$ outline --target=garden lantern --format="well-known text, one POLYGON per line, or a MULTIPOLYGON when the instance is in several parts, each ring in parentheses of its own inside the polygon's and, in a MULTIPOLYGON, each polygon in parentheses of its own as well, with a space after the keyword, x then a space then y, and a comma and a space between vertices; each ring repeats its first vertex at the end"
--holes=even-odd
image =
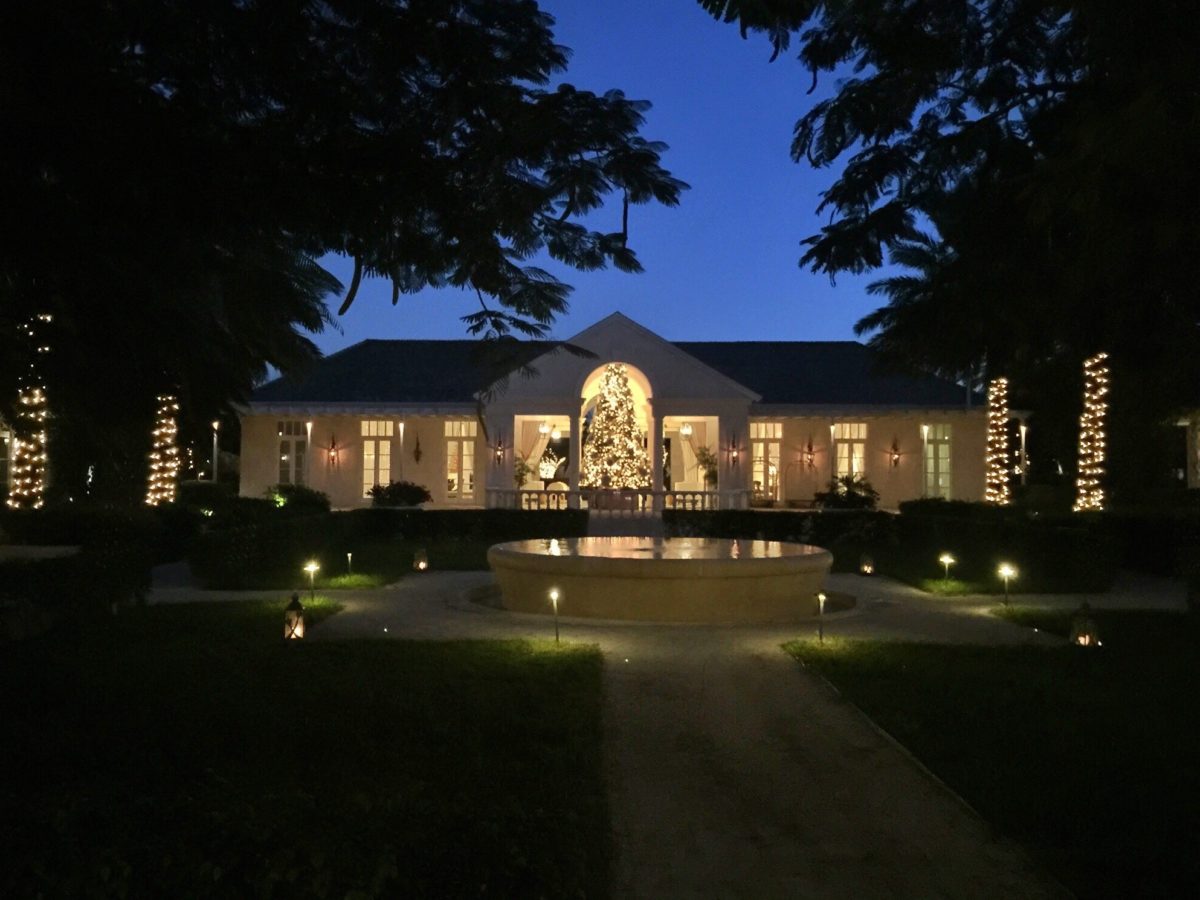
POLYGON ((429 565, 428 555, 426 549, 420 549, 415 552, 413 560, 413 569, 418 572, 423 572, 427 570, 429 565))
POLYGON ((947 552, 941 554, 938 559, 938 562, 944 566, 944 579, 949 582, 949 573, 950 567, 956 563, 955 557, 951 554, 947 552))
POLYGON ((816 596, 818 603, 818 636, 819 642, 823 642, 823 618, 827 595, 823 592, 818 592, 816 596))
POLYGON ((1098 625, 1092 617, 1090 605, 1085 601, 1072 617, 1071 628, 1068 641, 1073 645, 1083 647, 1096 647, 1100 646, 1098 625))
POLYGON ((864 554, 860 557, 859 570, 860 574, 867 576, 873 575, 875 570, 873 558, 869 555, 864 554))
POLYGON ((304 639, 305 634, 304 609, 300 601, 299 593, 293 593, 291 600, 285 609, 284 634, 284 640, 304 639))
POLYGON ((352 552, 346 552, 347 566, 347 574, 352 576, 352 552))
POLYGON ((1017 577, 1017 571, 1015 567, 1008 563, 1001 563, 997 571, 1000 578, 1003 579, 1005 592, 1004 597, 1004 602, 1005 606, 1009 606, 1009 584, 1011 579, 1017 577))
POLYGON ((310 600, 315 600, 315 574, 320 568, 319 563, 314 560, 310 560, 304 567, 304 571, 309 575, 310 581, 310 600))
POLYGON ((558 602, 560 594, 557 588, 552 588, 549 593, 549 597, 551 601, 553 609, 555 628, 555 638, 556 646, 559 642, 558 602))

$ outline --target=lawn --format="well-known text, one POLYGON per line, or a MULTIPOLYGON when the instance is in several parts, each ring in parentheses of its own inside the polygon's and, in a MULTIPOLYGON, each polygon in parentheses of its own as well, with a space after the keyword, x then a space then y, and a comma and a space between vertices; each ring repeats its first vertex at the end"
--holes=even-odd
MULTIPOLYGON (((791 643, 786 649, 829 680, 1003 832, 1022 843, 1036 859, 1081 897, 1190 896, 1200 882, 1200 687, 1200 626, 1190 617, 1167 614, 1096 614, 1104 646, 1100 649, 1016 647, 1004 648, 837 641, 791 643)), ((1065 634, 1068 616, 1016 610, 1009 614, 1031 625, 1065 634)))
MULTIPOLYGON (((589 897, 606 895, 610 840, 600 761, 601 657, 595 648, 524 642, 282 642, 282 604, 255 602, 150 608, 5 648, 0 667, 7 690, 2 694, 0 836, 9 861, 0 873, 1 896, 162 896, 250 897, 497 896, 589 897)), ((308 606, 315 620, 335 610, 321 597, 308 606)))

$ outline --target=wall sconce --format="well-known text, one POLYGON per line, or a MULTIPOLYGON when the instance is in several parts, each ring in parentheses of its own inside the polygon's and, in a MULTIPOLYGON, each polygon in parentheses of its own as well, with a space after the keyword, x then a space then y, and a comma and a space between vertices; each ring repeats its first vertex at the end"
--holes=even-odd
POLYGON ((802 452, 802 461, 809 470, 815 469, 815 452, 811 435, 810 435, 807 443, 802 452))
POLYGON ((690 422, 684 422, 680 425, 679 432, 682 438, 690 438, 693 433, 693 428, 690 422))
POLYGON ((895 468, 899 466, 901 458, 901 453, 898 441, 895 437, 889 452, 889 459, 891 467, 895 468))
POLYGON ((505 449, 502 434, 498 432, 496 441, 494 447, 494 462, 497 467, 501 466, 503 464, 505 449))
POLYGON ((331 435, 331 441, 327 453, 328 464, 331 468, 335 468, 338 466, 340 450, 337 445, 335 436, 331 435))
POLYGON ((731 465, 736 466, 738 462, 739 450, 736 439, 731 440, 728 450, 731 465))

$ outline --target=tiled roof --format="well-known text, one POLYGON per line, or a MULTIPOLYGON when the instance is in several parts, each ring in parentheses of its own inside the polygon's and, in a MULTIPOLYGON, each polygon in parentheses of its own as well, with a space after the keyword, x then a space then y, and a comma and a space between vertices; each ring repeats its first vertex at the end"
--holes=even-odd
MULTIPOLYGON (((468 403, 500 373, 535 358, 552 346, 544 342, 515 342, 505 345, 505 360, 481 360, 479 340, 366 340, 321 360, 304 373, 274 380, 256 390, 251 400, 260 403, 468 403)), ((957 407, 965 402, 963 387, 937 378, 885 374, 875 369, 873 352, 861 343, 848 342, 677 342, 675 346, 761 396, 763 404, 807 406, 957 407)))

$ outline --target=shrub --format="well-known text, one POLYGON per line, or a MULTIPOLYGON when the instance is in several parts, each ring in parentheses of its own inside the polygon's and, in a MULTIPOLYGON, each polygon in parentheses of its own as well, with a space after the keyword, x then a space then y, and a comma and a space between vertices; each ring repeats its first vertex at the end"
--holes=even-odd
POLYGON ((331 507, 328 495, 304 485, 290 484, 277 484, 268 489, 266 493, 268 499, 272 500, 276 506, 295 515, 309 515, 319 513, 328 513, 331 507))
POLYGON ((369 491, 374 506, 383 507, 411 507, 425 502, 429 502, 433 499, 429 491, 422 485, 407 481, 391 481, 385 485, 376 484, 369 491))
POLYGON ((819 491, 814 494, 814 504, 823 509, 874 509, 878 501, 879 494, 864 477, 852 474, 832 479, 826 491, 819 491))

